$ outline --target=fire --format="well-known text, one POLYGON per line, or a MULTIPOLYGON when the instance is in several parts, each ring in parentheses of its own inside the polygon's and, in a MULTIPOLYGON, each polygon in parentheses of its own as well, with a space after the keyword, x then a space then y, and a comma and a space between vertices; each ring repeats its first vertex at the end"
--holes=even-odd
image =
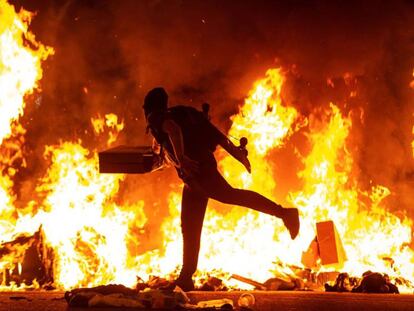
MULTIPOLYGON (((315 235, 315 224, 320 221, 333 220, 337 226, 346 251, 348 260, 343 267, 336 267, 357 276, 368 270, 381 271, 395 278, 402 276, 408 282, 406 286, 411 287, 414 280, 414 252, 409 246, 412 235, 412 222, 406 217, 399 218, 386 210, 382 202, 392 191, 378 184, 368 191, 363 191, 358 188, 358 183, 353 174, 353 159, 347 148, 347 141, 352 125, 351 116, 344 117, 338 107, 331 103, 330 109, 315 112, 306 120, 293 125, 301 119, 295 109, 282 105, 280 94, 283 83, 283 77, 280 70, 268 71, 266 78, 257 82, 252 92, 241 109, 239 114, 234 117, 230 135, 239 137, 244 135, 249 138, 249 154, 253 169, 252 177, 244 172, 244 168, 229 157, 224 157, 219 163, 226 177, 232 184, 256 190, 272 198, 275 187, 271 163, 266 157, 269 151, 282 147, 284 143, 294 131, 306 126, 308 140, 312 147, 310 153, 303 158, 304 168, 299 174, 304 183, 300 191, 290 193, 287 199, 301 210, 302 225, 299 237, 292 243, 280 222, 266 215, 236 207, 224 215, 216 209, 208 210, 203 231, 203 239, 199 266, 201 271, 211 271, 219 269, 228 273, 239 273, 259 281, 263 281, 275 274, 293 273, 287 268, 277 271, 274 261, 301 266, 301 256, 315 235)), ((180 235, 179 230, 175 229, 165 232, 165 236, 176 237, 166 245, 166 250, 173 244, 175 249, 180 249, 179 239, 180 235)), ((179 209, 177 201, 171 215, 176 215, 174 222, 178 224, 179 209)), ((179 265, 180 257, 172 256, 179 265)), ((329 268, 320 266, 320 272, 329 268)), ((172 223, 170 218, 165 223, 172 223)))
MULTIPOLYGON (((47 194, 43 206, 43 211, 36 215, 42 225, 48 241, 55 251, 55 274, 57 285, 65 288, 77 286, 91 286, 113 282, 117 282, 132 285, 135 280, 135 275, 126 268, 128 251, 126 247, 129 227, 142 210, 144 202, 138 202, 137 206, 119 208, 111 199, 119 189, 119 183, 124 177, 120 175, 102 175, 98 173, 97 160, 97 154, 90 155, 88 151, 78 143, 65 142, 58 146, 50 146, 46 149, 45 156, 51 163, 48 172, 36 191, 47 194)), ((140 218, 145 220, 145 215, 140 218)))
POLYGON ((414 275, 413 265, 414 259, 414 251, 408 247, 411 240, 412 234, 411 228, 412 222, 405 217, 401 219, 387 211, 380 203, 390 194, 390 190, 381 186, 375 186, 368 192, 359 190, 357 181, 352 177, 352 157, 347 150, 346 141, 352 124, 351 117, 343 117, 339 109, 331 103, 331 111, 325 111, 322 123, 316 118, 309 121, 310 128, 309 139, 313 146, 312 150, 304 161, 305 169, 299 173, 305 183, 301 191, 295 193, 291 193, 292 201, 302 212, 302 227, 299 240, 308 242, 316 235, 314 227, 316 222, 332 219, 335 223, 341 236, 348 259, 342 270, 355 275, 361 275, 364 271, 371 270, 384 272, 394 277, 402 276, 412 282, 414 275), (393 258, 392 266, 387 258, 393 258))
POLYGON ((123 130, 124 126, 124 125, 123 121, 119 121, 117 115, 113 113, 108 113, 110 114, 106 114, 104 118, 99 115, 95 118, 91 118, 91 122, 93 126, 94 132, 97 135, 103 134, 107 128, 108 132, 109 138, 107 141, 107 146, 109 146, 113 144, 117 139, 118 138, 118 134, 123 130))
POLYGON ((280 69, 272 69, 267 71, 266 78, 258 81, 250 95, 245 101, 244 105, 240 108, 240 112, 232 118, 233 123, 228 135, 237 136, 244 136, 248 138, 250 142, 254 144, 254 152, 262 156, 266 154, 271 149, 283 145, 284 140, 293 132, 291 126, 297 117, 297 111, 292 107, 287 107, 282 104, 281 91, 284 81, 284 77, 280 69))
MULTIPOLYGON (((414 156, 414 137, 412 142, 411 146, 412 144, 413 158, 414 156)), ((413 137, 414 135, 414 127, 413 125, 412 131, 413 137)))
POLYGON ((35 215, 22 215, 17 221, 14 232, 34 232, 41 226, 48 244, 54 251, 54 284, 60 288, 72 288, 76 286, 94 286, 114 282, 125 284, 131 286, 136 282, 135 271, 131 270, 127 246, 131 234, 130 229, 136 227, 142 227, 146 220, 143 210, 144 204, 142 200, 133 205, 121 207, 115 204, 113 200, 124 175, 103 175, 98 173, 98 162, 96 150, 92 154, 82 146, 80 142, 64 142, 57 146, 47 146, 45 153, 45 160, 51 163, 49 168, 36 190, 40 195, 46 197, 35 215))
MULTIPOLYGON (((412 80, 409 85, 413 90, 414 88, 414 80, 412 80)), ((412 75, 414 78, 414 71, 413 69, 412 75)))
MULTIPOLYGON (((303 161, 303 169, 297 173, 302 182, 299 190, 290 192, 285 200, 300 209, 302 230, 296 240, 292 242, 281 220, 244 208, 223 206, 212 201, 207 212, 203 231, 198 281, 208 273, 223 277, 236 273, 262 282, 275 275, 293 274, 288 265, 301 266, 301 256, 315 235, 315 223, 333 219, 340 234, 348 258, 343 267, 335 267, 356 276, 368 269, 386 273, 394 278, 403 277, 408 290, 414 283, 414 252, 410 247, 413 222, 405 216, 398 217, 386 209, 384 202, 394 189, 374 184, 371 189, 360 189, 348 139, 352 130, 352 114, 346 115, 332 102, 328 108, 315 109, 309 116, 303 116, 283 99, 282 92, 285 79, 282 69, 270 69, 264 78, 256 82, 238 113, 232 117, 232 125, 228 135, 234 138, 246 137, 249 142, 247 146, 253 174, 248 174, 242 165, 218 149, 219 166, 225 177, 233 186, 255 190, 277 202, 275 177, 278 168, 273 164, 271 152, 284 147, 294 133, 300 132, 305 135, 310 148, 308 154, 292 154, 303 161)), ((17 210, 13 190, 13 179, 18 169, 17 159, 25 166, 22 150, 25 130, 18 121, 25 108, 24 97, 35 90, 42 76, 41 63, 53 50, 38 43, 28 29, 33 14, 23 10, 17 14, 5 0, 0 0, 0 164, 0 230, 2 242, 9 241, 21 234, 39 234, 52 252, 54 285, 61 289, 115 283, 133 286, 137 276, 147 280, 151 275, 167 276, 176 273, 182 259, 182 247, 180 223, 180 185, 174 184, 168 200, 169 217, 165 218, 161 227, 163 242, 160 248, 150 250, 138 255, 134 248, 139 242, 135 234, 150 221, 144 211, 146 197, 140 198, 133 204, 118 201, 117 194, 125 179, 124 175, 98 174, 97 149, 88 150, 79 138, 45 147, 44 159, 49 166, 43 177, 37 181, 36 193, 26 208, 17 210)), ((114 145, 124 127, 124 121, 114 113, 91 117, 92 132, 100 139, 105 139, 101 147, 114 145)), ((0 268, 25 273, 21 262, 25 249, 17 247, 13 256, 1 257, 0 268)), ((329 268, 318 266, 318 272, 329 268)), ((332 80, 327 83, 334 87, 332 80)))
POLYGON ((12 189, 13 185, 12 179, 17 170, 13 166, 16 160, 24 161, 21 148, 24 142, 24 128, 16 122, 23 113, 25 105, 24 96, 33 92, 38 86, 38 81, 42 78, 41 62, 53 53, 52 49, 37 42, 33 34, 27 31, 33 14, 24 10, 16 13, 13 6, 9 5, 5 0, 0 0, 0 140, 1 150, 0 161, 1 165, 0 176, 0 216, 2 220, 0 230, 3 239, 9 237, 13 229, 13 222, 16 216, 13 204, 15 199, 12 189))
MULTIPOLYGON (((54 285, 61 288, 69 288, 77 286, 90 286, 113 282, 134 285, 136 275, 126 267, 130 261, 128 257, 127 243, 131 238, 130 229, 142 226, 146 219, 143 213, 143 200, 131 206, 118 207, 112 199, 115 195, 124 176, 98 174, 96 149, 92 154, 82 146, 80 142, 63 142, 59 145, 46 147, 45 160, 50 162, 50 166, 37 188, 37 197, 45 199, 39 202, 33 201, 23 211, 16 211, 12 189, 15 170, 13 165, 17 158, 22 159, 21 147, 24 143, 24 129, 17 123, 25 108, 24 97, 38 88, 38 81, 42 78, 41 62, 53 53, 52 49, 37 42, 28 29, 33 14, 23 10, 17 14, 12 6, 5 1, 0 0, 0 141, 2 149, 1 157, 2 169, 0 177, 1 230, 3 242, 21 234, 34 234, 41 226, 47 245, 53 249, 54 258, 53 267, 54 285)), ((117 139, 118 134, 123 128, 123 121, 119 122, 116 114, 107 114, 104 121, 93 128, 98 135, 108 129, 108 146, 117 139)), ((2 258, 1 267, 22 273, 22 263, 17 261, 24 249, 15 248, 14 258, 2 258)))
POLYGON ((42 78, 41 62, 54 52, 52 49, 44 46, 36 41, 34 36, 28 30, 33 14, 24 10, 17 14, 12 6, 8 4, 5 0, 0 0, 0 7, 0 70, 0 143, 6 138, 10 136, 12 131, 12 122, 17 120, 23 113, 25 105, 24 96, 31 93, 34 89, 38 87, 37 82, 42 78))
POLYGON ((270 150, 282 147, 285 141, 296 129, 291 127, 298 118, 298 114, 293 107, 287 107, 282 104, 281 89, 284 81, 284 77, 280 69, 272 69, 267 71, 266 78, 258 81, 255 85, 250 95, 245 101, 238 114, 232 117, 232 126, 229 132, 229 137, 246 137, 250 143, 247 146, 249 154, 249 158, 252 163, 252 175, 248 174, 242 165, 240 165, 229 156, 226 157, 219 163, 224 172, 224 175, 231 183, 240 187, 248 187, 268 195, 272 196, 272 192, 275 187, 271 173, 271 163, 265 160, 266 155, 270 150))
MULTIPOLYGON (((75 142, 63 142, 55 146, 46 146, 44 158, 50 164, 48 170, 40 181, 36 189, 38 198, 45 198, 40 204, 33 203, 26 214, 21 213, 17 219, 14 228, 14 235, 21 233, 32 233, 41 228, 47 244, 53 251, 53 269, 54 285, 60 288, 72 288, 78 286, 89 287, 114 282, 133 286, 136 281, 136 273, 128 267, 131 263, 127 246, 132 234, 130 230, 137 227, 142 227, 147 220, 143 212, 144 202, 140 201, 130 206, 125 205, 121 208, 114 202, 114 198, 119 189, 120 182, 124 179, 124 175, 111 175, 99 174, 98 165, 97 150, 91 152, 84 148, 81 141, 75 142)), ((112 114, 106 116, 106 121, 99 131, 104 132, 109 128, 108 143, 118 135, 117 129, 121 130, 124 125, 118 124, 116 115, 112 114)), ((92 122, 96 131, 96 123, 92 122)))

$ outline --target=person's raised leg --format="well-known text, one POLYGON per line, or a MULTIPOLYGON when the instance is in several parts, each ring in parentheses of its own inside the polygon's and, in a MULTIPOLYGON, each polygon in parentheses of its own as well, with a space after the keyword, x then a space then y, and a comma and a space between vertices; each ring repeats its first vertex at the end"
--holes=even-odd
POLYGON ((202 229, 204 217, 208 201, 208 198, 202 193, 186 185, 184 185, 182 197, 181 212, 181 223, 183 239, 183 265, 179 276, 175 283, 185 291, 188 291, 194 289, 194 285, 192 279, 192 277, 197 268, 200 243, 202 229))
POLYGON ((298 235, 300 224, 298 210, 295 208, 285 208, 260 194, 254 191, 234 188, 225 180, 217 170, 210 170, 205 178, 197 180, 197 186, 194 187, 199 189, 199 191, 203 191, 207 196, 223 203, 237 205, 247 207, 257 211, 281 218, 289 231, 293 240, 298 235))

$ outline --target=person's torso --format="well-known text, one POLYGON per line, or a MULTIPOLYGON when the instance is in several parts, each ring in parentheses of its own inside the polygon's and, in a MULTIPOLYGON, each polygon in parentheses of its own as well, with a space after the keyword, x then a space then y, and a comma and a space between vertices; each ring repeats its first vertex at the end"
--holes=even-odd
POLYGON ((213 153, 220 139, 220 131, 212 125, 203 113, 191 107, 185 106, 174 106, 164 112, 154 113, 149 119, 149 127, 152 134, 159 144, 168 152, 169 156, 176 161, 172 145, 167 133, 162 130, 162 125, 165 120, 169 119, 175 122, 180 128, 182 133, 184 146, 184 154, 194 160, 199 161, 201 165, 216 165, 216 162, 213 153))

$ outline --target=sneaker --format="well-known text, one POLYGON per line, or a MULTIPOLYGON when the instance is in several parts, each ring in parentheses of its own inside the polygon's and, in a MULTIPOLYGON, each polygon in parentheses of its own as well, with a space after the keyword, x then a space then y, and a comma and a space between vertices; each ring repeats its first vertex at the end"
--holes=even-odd
POLYGON ((181 288, 184 292, 193 291, 195 288, 194 283, 191 278, 189 279, 188 279, 180 278, 180 277, 173 283, 177 286, 181 288))
POLYGON ((289 231, 290 235, 292 239, 295 239, 299 232, 300 225, 298 209, 296 208, 288 208, 284 210, 284 215, 282 218, 284 224, 289 231))

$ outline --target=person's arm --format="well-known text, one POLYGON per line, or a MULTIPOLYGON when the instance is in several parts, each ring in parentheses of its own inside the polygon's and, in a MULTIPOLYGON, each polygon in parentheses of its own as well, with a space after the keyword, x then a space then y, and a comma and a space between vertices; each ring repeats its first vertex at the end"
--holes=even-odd
POLYGON ((160 155, 161 153, 161 145, 157 142, 155 138, 153 138, 152 145, 151 147, 153 152, 157 155, 160 155))
POLYGON ((184 174, 189 176, 198 171, 199 166, 198 162, 191 159, 185 155, 184 148, 184 141, 181 129, 173 120, 168 119, 163 122, 162 127, 163 131, 168 134, 170 141, 174 151, 175 156, 178 162, 177 163, 182 170, 184 174))
POLYGON ((232 156, 236 159, 243 164, 249 173, 251 172, 251 165, 249 160, 248 159, 246 150, 240 147, 236 146, 224 135, 223 134, 219 141, 219 144, 232 156))

